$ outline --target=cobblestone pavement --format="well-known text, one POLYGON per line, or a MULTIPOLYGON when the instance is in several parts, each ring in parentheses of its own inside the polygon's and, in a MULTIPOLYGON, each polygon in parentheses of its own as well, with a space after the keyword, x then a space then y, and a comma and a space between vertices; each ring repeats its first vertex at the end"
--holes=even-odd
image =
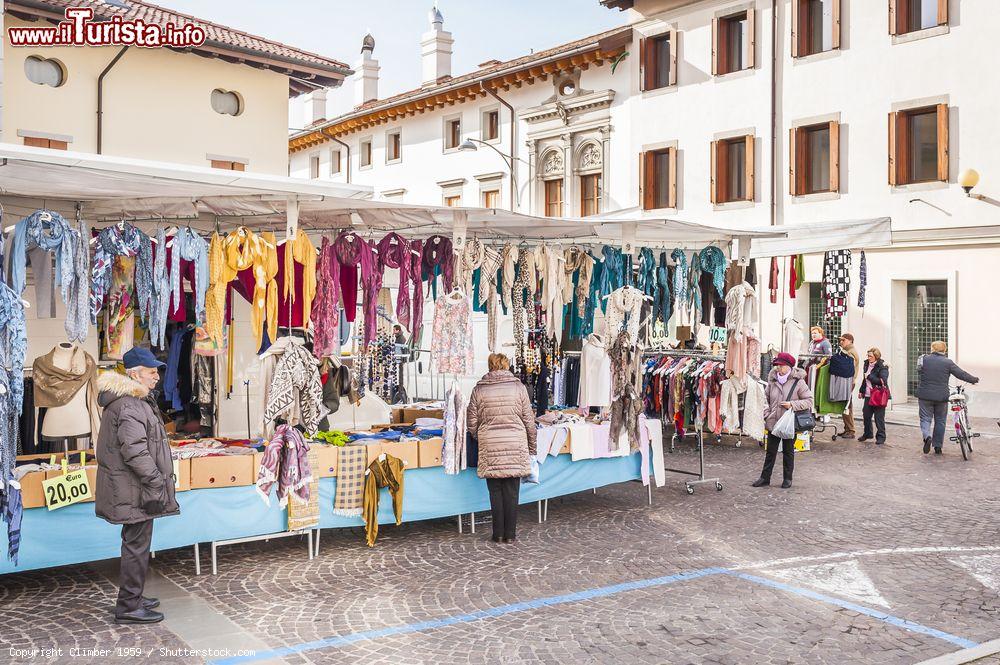
MULTIPOLYGON (((290 648, 292 653, 259 653, 263 663, 429 663, 913 663, 1000 637, 1000 493, 1000 439, 983 436, 971 462, 963 462, 953 443, 942 456, 922 455, 917 429, 892 426, 886 447, 818 436, 812 451, 797 455, 794 488, 750 488, 764 457, 755 442, 707 447, 708 474, 724 480, 723 492, 703 484, 689 497, 680 476, 670 474, 649 508, 643 486, 629 483, 550 501, 548 522, 539 526, 534 505, 521 507, 518 543, 500 546, 488 541, 488 525, 479 525, 476 535, 458 535, 454 519, 381 528, 377 547, 368 549, 359 530, 324 531, 320 556, 311 562, 298 538, 220 549, 219 574, 195 576, 191 549, 159 553, 153 567, 175 585, 270 649, 290 648), (626 590, 606 587, 651 579, 626 590)), ((77 567, 0 577, 0 655, 10 646, 184 646, 168 625, 123 629, 108 622, 115 587, 89 567, 77 567)), ((686 446, 668 458, 668 466, 694 467, 697 456, 686 446)), ((171 618, 183 613, 183 604, 163 603, 171 618)))

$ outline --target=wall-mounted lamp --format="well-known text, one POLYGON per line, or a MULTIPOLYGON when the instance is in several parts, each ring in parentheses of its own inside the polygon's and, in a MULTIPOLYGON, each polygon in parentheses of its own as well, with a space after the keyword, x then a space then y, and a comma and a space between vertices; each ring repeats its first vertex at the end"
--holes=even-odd
POLYGON ((960 173, 958 180, 959 184, 968 196, 972 196, 972 189, 979 183, 980 177, 979 173, 974 169, 966 169, 960 173))

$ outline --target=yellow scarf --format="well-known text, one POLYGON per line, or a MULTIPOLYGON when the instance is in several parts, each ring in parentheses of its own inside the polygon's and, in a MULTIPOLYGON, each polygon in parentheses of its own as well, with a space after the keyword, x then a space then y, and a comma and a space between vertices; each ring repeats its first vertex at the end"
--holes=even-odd
POLYGON ((275 280, 278 270, 276 245, 273 233, 263 233, 258 236, 244 226, 222 239, 218 233, 213 234, 209 248, 209 288, 206 300, 206 330, 211 338, 221 344, 223 335, 226 292, 229 283, 233 281, 241 271, 252 268, 254 273, 254 292, 251 303, 252 312, 251 321, 258 349, 262 340, 264 320, 268 320, 270 340, 277 337, 277 286, 275 280))
POLYGON ((288 240, 285 247, 284 264, 285 277, 284 296, 292 302, 296 301, 294 263, 298 261, 303 267, 302 303, 303 313, 303 327, 308 327, 311 316, 312 302, 316 294, 316 277, 317 251, 306 233, 300 228, 294 238, 288 240))

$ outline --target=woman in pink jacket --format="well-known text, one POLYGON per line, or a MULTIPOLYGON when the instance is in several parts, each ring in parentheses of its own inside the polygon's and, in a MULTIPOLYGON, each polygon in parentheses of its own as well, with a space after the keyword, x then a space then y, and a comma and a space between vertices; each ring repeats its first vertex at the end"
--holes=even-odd
POLYGON ((794 439, 782 439, 770 433, 778 421, 789 408, 793 411, 813 410, 813 394, 807 383, 805 370, 795 366, 795 358, 787 353, 779 353, 773 362, 773 368, 769 374, 766 392, 767 404, 765 411, 765 424, 768 434, 764 464, 760 478, 752 483, 753 487, 768 486, 776 459, 778 447, 782 446, 783 466, 783 479, 782 488, 791 488, 794 464, 794 439))

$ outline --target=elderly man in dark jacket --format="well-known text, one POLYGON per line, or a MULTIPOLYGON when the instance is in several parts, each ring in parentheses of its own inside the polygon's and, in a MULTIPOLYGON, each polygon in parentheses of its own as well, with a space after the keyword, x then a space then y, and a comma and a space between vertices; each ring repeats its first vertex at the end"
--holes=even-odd
POLYGON ((928 454, 932 443, 935 449, 935 454, 942 454, 942 446, 947 422, 948 404, 950 393, 949 381, 952 376, 963 382, 974 384, 978 383, 979 379, 958 367, 956 363, 946 356, 947 346, 944 341, 934 341, 931 346, 932 353, 920 356, 917 364, 919 384, 916 394, 919 401, 919 419, 924 442, 923 449, 924 454, 928 454))
POLYGON ((148 349, 135 348, 124 354, 125 376, 111 372, 102 374, 98 379, 99 403, 103 411, 96 453, 98 462, 95 502, 96 514, 111 523, 123 525, 120 567, 120 589, 115 610, 115 623, 155 623, 163 620, 163 614, 154 610, 160 601, 142 596, 148 570, 154 517, 179 514, 171 455, 159 409, 149 393, 159 381, 158 368, 163 366, 148 349))

